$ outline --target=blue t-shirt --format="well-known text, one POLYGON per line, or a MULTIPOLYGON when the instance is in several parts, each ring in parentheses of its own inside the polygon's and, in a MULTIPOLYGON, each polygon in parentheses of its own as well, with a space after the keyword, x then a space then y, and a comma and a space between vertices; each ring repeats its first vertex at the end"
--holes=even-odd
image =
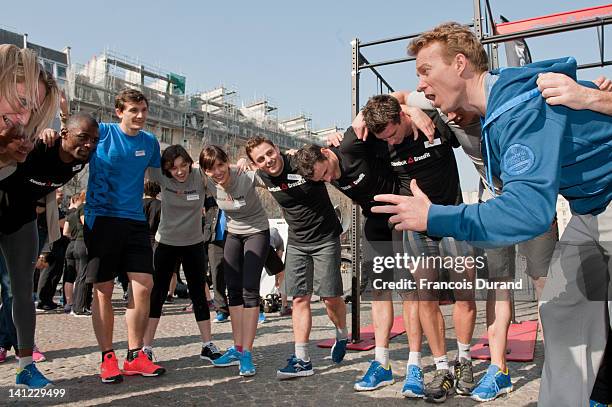
POLYGON ((216 238, 215 241, 221 241, 225 239, 226 229, 226 218, 225 213, 223 210, 219 209, 218 220, 216 227, 215 234, 216 238))
POLYGON ((160 168, 160 146, 154 135, 145 131, 141 131, 135 136, 129 136, 122 131, 118 123, 99 123, 99 135, 100 139, 96 150, 90 159, 89 168, 89 177, 85 210, 85 219, 88 226, 92 229, 96 216, 104 216, 124 218, 145 221, 143 210, 142 198, 144 187, 144 177, 147 167, 160 168))

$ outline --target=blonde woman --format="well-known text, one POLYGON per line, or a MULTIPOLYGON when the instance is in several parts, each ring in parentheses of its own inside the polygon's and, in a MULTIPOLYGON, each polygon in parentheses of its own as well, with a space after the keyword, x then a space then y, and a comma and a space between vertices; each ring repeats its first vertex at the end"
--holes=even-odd
MULTIPOLYGON (((25 161, 33 146, 33 139, 37 136, 38 130, 48 126, 57 111, 59 100, 59 91, 53 78, 45 72, 37 61, 35 53, 30 50, 23 50, 11 45, 0 45, 0 180, 5 179, 16 170, 16 164, 25 161)), ((32 360, 35 326, 35 311, 31 293, 33 281, 32 276, 38 251, 37 224, 33 221, 26 224, 13 233, 0 232, 0 253, 4 258, 13 296, 12 305, 18 343, 19 364, 16 379, 17 385, 33 388, 48 387, 52 383, 39 372, 32 360)), ((6 206, 9 198, 5 190, 0 185, 0 225, 4 224, 2 208, 6 206)))

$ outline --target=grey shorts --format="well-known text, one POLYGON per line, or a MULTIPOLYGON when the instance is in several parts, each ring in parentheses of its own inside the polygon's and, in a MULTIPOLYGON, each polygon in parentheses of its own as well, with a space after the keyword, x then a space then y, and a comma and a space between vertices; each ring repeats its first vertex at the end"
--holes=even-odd
POLYGON ((341 248, 339 239, 337 237, 317 245, 307 246, 299 246, 288 243, 285 260, 285 285, 288 296, 297 297, 315 294, 324 298, 338 297, 343 294, 343 287, 340 269, 341 257, 341 248))
MULTIPOLYGON (((393 241, 393 233, 388 222, 388 217, 370 216, 365 218, 363 229, 361 244, 363 261, 361 267, 361 280, 362 296, 367 296, 372 290, 379 291, 388 291, 375 288, 382 282, 388 283, 394 281, 394 268, 381 267, 377 260, 381 258, 395 256, 393 241)), ((399 234, 399 232, 394 233, 399 234)))
POLYGON ((466 242, 456 240, 452 237, 434 238, 422 232, 412 232, 408 231, 404 232, 403 243, 404 252, 414 256, 438 256, 461 257, 474 256, 475 252, 474 248, 466 242))
POLYGON ((413 262, 411 272, 418 288, 420 301, 459 300, 467 300, 472 301, 474 297, 473 290, 469 288, 463 288, 475 278, 475 272, 479 267, 474 248, 466 242, 449 237, 438 238, 430 236, 422 232, 404 232, 403 239, 403 247, 406 254, 413 256, 418 263, 413 262), (451 283, 459 288, 451 289, 430 287, 426 284, 435 282, 446 283, 451 283))
POLYGON ((548 231, 528 241, 522 242, 516 245, 500 248, 485 250, 488 264, 485 275, 479 277, 486 278, 493 280, 514 280, 516 271, 516 251, 518 246, 518 253, 525 257, 526 263, 525 273, 533 279, 535 279, 547 276, 549 265, 558 240, 558 229, 556 220, 551 226, 548 231))

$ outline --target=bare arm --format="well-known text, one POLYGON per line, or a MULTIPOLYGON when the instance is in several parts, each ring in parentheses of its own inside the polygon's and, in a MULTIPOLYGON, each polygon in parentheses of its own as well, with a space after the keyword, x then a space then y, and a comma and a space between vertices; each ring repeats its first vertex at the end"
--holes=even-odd
MULTIPOLYGON (((423 95, 424 102, 420 103, 419 101, 410 95, 415 92, 403 91, 397 91, 389 94, 397 99, 401 106, 403 112, 409 117, 415 140, 418 138, 418 131, 423 132, 428 139, 433 143, 435 129, 435 125, 429 116, 423 112, 423 109, 435 109, 423 95)), ((351 124, 358 138, 365 141, 368 136, 368 132, 361 110, 351 124)))
POLYGON ((69 115, 69 107, 68 100, 66 96, 64 91, 61 91, 60 96, 60 115, 59 113, 60 118, 61 128, 65 130, 67 122, 69 115))
POLYGON ((609 87, 609 81, 599 77, 598 84, 603 89, 594 89, 583 86, 576 82, 571 78, 565 75, 556 73, 547 73, 539 76, 537 81, 538 87, 547 103, 551 105, 563 105, 575 110, 582 110, 587 109, 609 115, 612 115, 612 92, 608 91, 609 87))

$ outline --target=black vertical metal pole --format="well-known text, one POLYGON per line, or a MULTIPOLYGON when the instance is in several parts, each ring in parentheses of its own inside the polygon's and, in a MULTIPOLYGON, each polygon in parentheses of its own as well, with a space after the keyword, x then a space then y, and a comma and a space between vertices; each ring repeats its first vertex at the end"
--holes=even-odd
MULTIPOLYGON (((360 213, 358 206, 353 204, 351 210, 352 214, 351 229, 351 257, 352 261, 351 324, 352 343, 356 343, 360 341, 360 292, 361 279, 360 224, 361 224, 360 213)), ((352 69, 351 73, 352 91, 352 102, 351 113, 353 120, 359 112, 359 39, 355 38, 351 43, 352 49, 352 69)))

